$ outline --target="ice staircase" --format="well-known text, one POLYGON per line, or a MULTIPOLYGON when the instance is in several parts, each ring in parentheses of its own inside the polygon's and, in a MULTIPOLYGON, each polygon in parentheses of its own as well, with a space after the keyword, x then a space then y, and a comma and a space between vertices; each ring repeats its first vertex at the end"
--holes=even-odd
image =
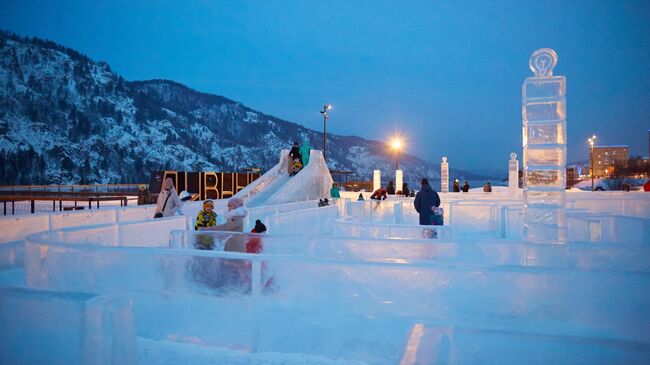
POLYGON ((252 207, 264 205, 279 204, 329 197, 329 190, 333 180, 324 160, 322 152, 318 150, 310 150, 310 162, 296 175, 291 178, 288 174, 288 150, 282 150, 279 163, 266 173, 235 195, 243 200, 248 207, 252 207))

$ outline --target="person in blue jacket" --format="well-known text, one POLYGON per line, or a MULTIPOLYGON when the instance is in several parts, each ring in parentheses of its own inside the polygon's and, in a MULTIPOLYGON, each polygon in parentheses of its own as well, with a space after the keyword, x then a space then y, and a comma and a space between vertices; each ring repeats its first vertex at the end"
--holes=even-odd
POLYGON ((421 181, 421 189, 416 195, 414 201, 414 206, 416 210, 419 214, 419 225, 432 225, 432 218, 431 216, 433 213, 432 207, 440 207, 440 200, 439 196, 437 192, 433 190, 429 184, 428 179, 424 178, 421 181))

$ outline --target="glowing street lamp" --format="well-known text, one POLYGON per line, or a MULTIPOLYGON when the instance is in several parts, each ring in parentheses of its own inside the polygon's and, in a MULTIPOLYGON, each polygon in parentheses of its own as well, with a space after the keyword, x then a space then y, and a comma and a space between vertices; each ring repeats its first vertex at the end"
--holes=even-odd
POLYGON ((328 117, 327 111, 331 109, 333 107, 329 104, 325 104, 322 111, 319 112, 323 115, 324 121, 323 144, 323 156, 326 164, 327 164, 326 147, 326 125, 328 117))
POLYGON ((594 190, 594 155, 593 151, 595 142, 596 140, 596 136, 592 134, 592 137, 588 139, 588 142, 590 146, 590 161, 591 169, 590 167, 591 177, 591 187, 592 193, 594 190))

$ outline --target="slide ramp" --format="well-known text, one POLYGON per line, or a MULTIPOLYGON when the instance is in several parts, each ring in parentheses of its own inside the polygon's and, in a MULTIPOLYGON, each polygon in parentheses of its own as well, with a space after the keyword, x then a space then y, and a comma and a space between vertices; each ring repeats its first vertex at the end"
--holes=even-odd
POLYGON ((307 200, 314 200, 322 198, 329 198, 329 192, 333 182, 330 172, 323 157, 322 151, 318 150, 311 150, 309 163, 296 175, 290 178, 266 199, 263 204, 266 205, 274 205, 307 200))
MULTIPOLYGON (((234 196, 243 200, 247 207, 252 200, 261 193, 266 191, 269 188, 273 186, 280 186, 275 184, 280 179, 284 179, 288 178, 288 159, 289 150, 282 150, 280 154, 280 158, 278 163, 268 171, 243 189, 236 193, 234 196)), ((259 200, 259 198, 255 200, 259 200)))

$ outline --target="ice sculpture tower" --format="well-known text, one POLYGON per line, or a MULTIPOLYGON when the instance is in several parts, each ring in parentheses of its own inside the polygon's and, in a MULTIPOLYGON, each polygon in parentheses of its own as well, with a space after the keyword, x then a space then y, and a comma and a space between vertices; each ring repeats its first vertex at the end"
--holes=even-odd
POLYGON ((523 83, 522 100, 523 135, 524 203, 524 228, 527 239, 532 242, 561 243, 566 241, 567 228, 565 210, 566 162, 566 79, 562 76, 553 76, 553 70, 559 58, 553 49, 544 48, 534 51, 528 64, 536 76, 527 78, 523 83))
POLYGON ((442 157, 441 168, 441 192, 445 193, 449 192, 449 168, 446 155, 442 157))
POLYGON ((516 194, 519 186, 519 162, 517 159, 517 154, 513 152, 510 155, 509 166, 508 171, 509 169, 508 181, 509 193, 513 195, 516 194))

